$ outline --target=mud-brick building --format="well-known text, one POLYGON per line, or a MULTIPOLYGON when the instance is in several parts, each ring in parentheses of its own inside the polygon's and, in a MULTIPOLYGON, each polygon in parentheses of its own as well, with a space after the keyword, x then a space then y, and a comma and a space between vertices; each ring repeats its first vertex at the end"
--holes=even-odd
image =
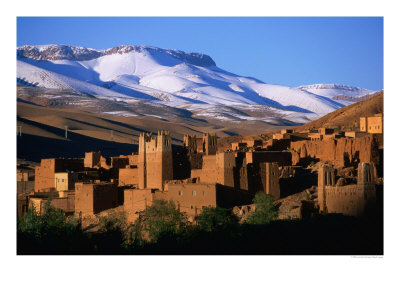
POLYGON ((118 184, 120 186, 132 185, 136 185, 136 187, 139 183, 138 172, 138 168, 136 167, 132 167, 128 166, 128 167, 119 169, 118 184))
MULTIPOLYGON (((73 213, 75 210, 75 195, 73 191, 65 191, 63 192, 59 192, 57 196, 51 197, 51 207, 62 210, 66 213, 73 213)), ((34 195, 29 197, 29 206, 35 210, 39 214, 44 214, 46 204, 49 200, 48 193, 35 193, 34 195)))
POLYGON ((100 151, 98 152, 86 152, 85 154, 84 163, 84 167, 87 168, 94 168, 100 166, 101 157, 101 153, 100 151))
POLYGON ((236 165, 235 153, 231 152, 220 152, 213 155, 204 155, 202 158, 202 169, 191 169, 191 178, 200 178, 200 182, 209 183, 217 183, 228 186, 234 187, 234 169, 236 165))
POLYGON ((367 117, 360 117, 360 131, 362 132, 375 133, 383 133, 383 115, 384 114, 381 113, 377 114, 373 115, 375 116, 367 117))
POLYGON ((206 207, 216 207, 233 208, 234 206, 243 205, 251 203, 253 196, 252 194, 245 191, 238 190, 234 188, 215 183, 204 183, 200 182, 196 183, 188 183, 170 182, 168 185, 167 198, 174 201, 179 210, 186 213, 190 220, 194 220, 197 215, 206 207))
POLYGON ((100 212, 117 206, 118 202, 118 189, 116 184, 112 183, 105 182, 95 183, 80 183, 75 183, 75 213, 82 213, 82 215, 89 215, 96 214, 100 212))
POLYGON ((62 172, 74 171, 75 172, 83 170, 84 166, 84 160, 79 158, 53 158, 51 159, 42 159, 40 166, 35 167, 35 192, 47 189, 55 188, 55 173, 62 172))
POLYGON ((335 170, 332 166, 324 165, 320 167, 318 175, 318 203, 320 212, 325 213, 339 213, 354 216, 362 216, 368 207, 375 204, 376 198, 376 190, 374 178, 374 169, 372 164, 366 163, 360 163, 358 166, 358 171, 357 184, 341 185, 337 184, 335 178, 335 170))
POLYGON ((54 174, 55 180, 55 187, 56 191, 61 191, 74 190, 75 186, 75 184, 79 179, 79 174, 76 172, 59 172, 54 174))
POLYGON ((17 195, 20 195, 29 193, 34 191, 35 183, 33 179, 32 181, 32 177, 29 171, 19 170, 17 170, 17 195))
POLYGON ((163 190, 165 181, 173 179, 173 164, 172 147, 170 133, 167 131, 158 132, 157 137, 153 137, 152 134, 144 133, 139 136, 138 172, 139 186, 140 189, 151 188, 163 190))

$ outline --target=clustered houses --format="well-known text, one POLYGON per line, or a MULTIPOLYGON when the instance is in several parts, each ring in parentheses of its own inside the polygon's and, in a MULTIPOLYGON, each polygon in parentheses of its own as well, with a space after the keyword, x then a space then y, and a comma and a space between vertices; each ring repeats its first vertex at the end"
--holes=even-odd
POLYGON ((134 220, 140 212, 157 200, 172 200, 180 210, 186 213, 193 221, 205 206, 233 208, 231 207, 250 204, 256 192, 262 191, 273 196, 275 200, 280 199, 282 189, 280 179, 286 177, 311 161, 322 161, 327 163, 319 169, 318 186, 318 208, 323 213, 343 213, 353 215, 362 215, 365 205, 374 199, 375 178, 380 174, 376 167, 381 165, 382 134, 376 133, 375 127, 382 129, 382 115, 378 123, 376 115, 372 122, 369 117, 363 120, 366 132, 336 132, 332 129, 326 128, 304 132, 296 132, 286 129, 269 140, 244 140, 231 144, 231 149, 224 151, 217 146, 217 135, 206 133, 200 138, 188 135, 184 136, 184 159, 190 170, 182 179, 174 165, 174 156, 170 133, 166 131, 160 131, 156 136, 148 133, 139 134, 139 152, 131 155, 105 158, 98 152, 85 153, 85 157, 76 159, 42 159, 40 166, 36 167, 34 192, 30 194, 29 204, 39 212, 43 211, 44 203, 51 197, 53 206, 83 216, 93 215, 105 210, 122 205, 130 221, 134 220), (358 167, 358 184, 346 184, 342 177, 336 182, 337 173, 335 167, 358 167))

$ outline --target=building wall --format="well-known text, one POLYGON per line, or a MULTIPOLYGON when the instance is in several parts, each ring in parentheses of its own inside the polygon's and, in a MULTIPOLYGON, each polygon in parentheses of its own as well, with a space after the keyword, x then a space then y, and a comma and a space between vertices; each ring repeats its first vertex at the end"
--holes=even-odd
POLYGON ((203 152, 207 155, 211 155, 216 154, 217 150, 217 138, 216 134, 206 133, 204 133, 203 136, 203 152))
POLYGON ((367 122, 367 117, 360 117, 360 131, 363 132, 367 132, 367 127, 368 129, 367 122))
POLYGON ((203 155, 202 169, 191 169, 191 178, 200 177, 200 182, 207 183, 218 183, 229 186, 234 187, 235 185, 234 171, 236 166, 235 153, 231 152, 221 152, 214 155, 203 155))
POLYGON ((71 171, 82 171, 84 166, 83 159, 67 159, 59 158, 57 159, 54 158, 50 159, 42 159, 40 166, 35 167, 35 192, 42 190, 51 188, 55 188, 55 183, 54 176, 56 172, 65 172, 66 170, 71 171))
POLYGON ((101 152, 86 152, 85 154, 84 163, 84 167, 87 168, 92 168, 100 164, 101 152))
POLYGON ((371 133, 383 133, 383 121, 382 116, 375 116, 371 117, 368 117, 368 124, 367 122, 368 128, 368 132, 371 133))
POLYGON ((102 183, 95 184, 91 183, 75 183, 75 212, 84 214, 82 215, 87 215, 96 214, 104 210, 109 209, 115 207, 118 200, 118 190, 116 184, 102 183))
POLYGON ((262 176, 262 180, 264 188, 264 192, 273 196, 274 200, 278 200, 280 197, 280 190, 279 179, 280 175, 279 168, 278 164, 274 163, 261 163, 263 172, 259 172, 264 176, 262 176))
POLYGON ((277 134, 273 134, 273 139, 279 140, 286 139, 290 139, 290 134, 288 133, 275 133, 277 134))
POLYGON ((315 141, 303 141, 291 142, 291 148, 301 151, 300 152, 299 156, 293 155, 292 163, 295 165, 299 163, 301 158, 313 158, 328 162, 336 166, 348 166, 356 164, 360 162, 372 162, 378 166, 380 162, 379 160, 378 143, 379 145, 378 136, 369 134, 359 138, 352 138, 346 137, 338 139, 315 141))
POLYGON ((192 135, 184 135, 184 145, 187 149, 189 154, 190 153, 197 153, 197 139, 195 135, 191 136, 192 135))
POLYGON ((292 161, 292 156, 291 152, 271 151, 256 151, 252 152, 247 152, 246 155, 246 161, 248 164, 253 163, 257 164, 263 162, 275 162, 279 164, 280 166, 291 165, 292 161))
POLYGON ((129 165, 129 160, 130 160, 128 156, 121 156, 119 157, 111 157, 111 167, 115 169, 124 168, 129 165))
MULTIPOLYGON (((51 201, 51 207, 58 209, 60 209, 67 213, 70 213, 75 211, 75 203, 73 195, 72 195, 68 197, 60 197, 52 198, 51 201)), ((48 198, 47 198, 30 197, 29 202, 29 206, 33 208, 36 212, 37 213, 43 215, 45 212, 45 206, 48 200, 48 198)))
MULTIPOLYGON (((248 144, 247 142, 234 142, 232 143, 231 144, 231 149, 235 151, 241 150, 245 150, 247 148, 248 144)), ((251 146, 250 146, 248 147, 253 147, 251 146)))
POLYGON ((41 161, 41 165, 35 167, 35 192, 38 192, 43 189, 48 188, 55 188, 54 183, 55 163, 55 159, 42 159, 41 161))
POLYGON ((119 186, 130 185, 137 185, 139 184, 138 173, 138 168, 123 168, 119 169, 119 186))
POLYGON ((162 131, 158 133, 157 138, 153 138, 151 134, 142 134, 139 138, 139 153, 138 164, 139 184, 139 188, 155 188, 163 190, 165 181, 173 179, 173 172, 172 149, 170 134, 171 133, 162 131))
POLYGON ((353 184, 344 186, 339 186, 335 185, 335 177, 333 167, 324 165, 319 169, 318 180, 318 202, 321 212, 328 213, 339 213, 354 216, 360 216, 364 214, 367 207, 375 202, 376 198, 376 191, 374 182, 373 165, 365 163, 360 163, 358 167, 358 173, 357 184, 353 184))
POLYGON ((232 152, 222 152, 216 154, 216 163, 214 167, 215 168, 216 166, 217 172, 217 178, 216 182, 220 184, 232 187, 234 187, 234 169, 236 166, 235 154, 232 152))
POLYGON ((35 181, 17 181, 17 195, 25 194, 29 193, 34 192, 35 188, 35 181))
POLYGON ((362 132, 375 133, 383 133, 383 118, 382 114, 376 114, 376 115, 369 117, 360 117, 360 131, 362 132))
POLYGON ((137 168, 138 164, 138 154, 131 154, 133 155, 128 155, 129 163, 130 166, 136 166, 137 168))
POLYGON ((134 222, 138 217, 138 212, 145 210, 147 205, 148 206, 152 205, 154 200, 169 200, 167 192, 163 191, 157 191, 150 189, 125 189, 124 192, 124 201, 123 208, 127 216, 128 222, 134 222))
POLYGON ((203 208, 208 206, 212 207, 216 207, 217 203, 217 193, 216 184, 199 183, 197 184, 168 184, 168 198, 172 200, 181 211, 186 213, 192 219, 200 213, 203 208))
POLYGON ((78 180, 78 173, 61 172, 59 173, 55 173, 54 176, 55 177, 54 181, 55 189, 58 191, 63 191, 72 190, 75 188, 75 184, 78 180))
POLYGON ((17 170, 17 182, 20 181, 28 181, 29 179, 29 172, 25 171, 17 170))

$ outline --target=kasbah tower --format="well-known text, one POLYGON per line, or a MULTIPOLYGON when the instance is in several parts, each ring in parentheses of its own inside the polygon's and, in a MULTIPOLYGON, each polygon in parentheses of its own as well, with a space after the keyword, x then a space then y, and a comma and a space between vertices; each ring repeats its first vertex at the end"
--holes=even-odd
POLYGON ((170 133, 169 131, 158 131, 157 137, 153 137, 151 133, 141 133, 139 137, 139 148, 138 165, 139 187, 141 189, 157 189, 164 190, 164 181, 173 179, 173 168, 172 147, 170 133))

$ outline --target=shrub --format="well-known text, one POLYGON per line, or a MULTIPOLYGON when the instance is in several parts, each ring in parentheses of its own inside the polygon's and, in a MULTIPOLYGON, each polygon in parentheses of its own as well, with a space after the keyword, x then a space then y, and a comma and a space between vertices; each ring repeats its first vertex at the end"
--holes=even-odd
POLYGON ((48 252, 61 251, 67 251, 68 248, 74 247, 72 241, 80 236, 81 230, 78 220, 74 217, 66 217, 64 211, 55 208, 51 206, 51 198, 45 204, 43 215, 38 214, 33 208, 28 209, 27 214, 18 220, 17 227, 18 249, 18 253, 26 253, 44 250, 48 252))
POLYGON ((233 214, 231 209, 227 209, 219 207, 205 207, 202 211, 197 218, 198 225, 202 230, 209 231, 224 229, 237 225, 239 220, 237 216, 233 214))
POLYGON ((173 201, 155 200, 152 205, 147 207, 143 214, 141 222, 142 222, 143 229, 147 232, 151 240, 155 241, 162 235, 169 235, 178 233, 182 230, 187 226, 188 222, 186 215, 177 210, 173 201))
POLYGON ((255 211, 247 218, 247 223, 252 224, 265 224, 269 223, 277 217, 278 213, 278 209, 273 203, 273 196, 269 194, 268 195, 261 191, 257 192, 253 200, 256 206, 255 211))

